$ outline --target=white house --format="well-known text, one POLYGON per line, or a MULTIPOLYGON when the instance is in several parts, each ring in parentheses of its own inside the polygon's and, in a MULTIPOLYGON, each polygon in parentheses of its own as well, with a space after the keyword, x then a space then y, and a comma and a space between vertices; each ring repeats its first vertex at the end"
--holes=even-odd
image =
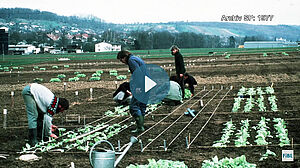
POLYGON ((121 45, 116 43, 110 44, 111 43, 102 42, 100 43, 95 44, 95 52, 102 52, 117 51, 121 51, 121 45))
POLYGON ((298 44, 296 42, 292 42, 276 41, 248 41, 244 42, 244 48, 271 48, 288 47, 297 47, 298 44))
POLYGON ((9 53, 14 54, 19 54, 26 55, 35 53, 39 53, 41 51, 34 46, 32 45, 10 45, 8 46, 9 48, 9 53))

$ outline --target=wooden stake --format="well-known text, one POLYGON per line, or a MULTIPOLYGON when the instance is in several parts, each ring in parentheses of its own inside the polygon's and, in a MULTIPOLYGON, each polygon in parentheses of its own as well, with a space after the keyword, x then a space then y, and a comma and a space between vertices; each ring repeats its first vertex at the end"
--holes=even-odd
POLYGON ((13 110, 14 106, 14 91, 11 91, 11 107, 13 110))
POLYGON ((6 123, 7 119, 7 109, 3 109, 3 113, 4 117, 3 122, 3 128, 6 129, 7 127, 7 121, 6 123))

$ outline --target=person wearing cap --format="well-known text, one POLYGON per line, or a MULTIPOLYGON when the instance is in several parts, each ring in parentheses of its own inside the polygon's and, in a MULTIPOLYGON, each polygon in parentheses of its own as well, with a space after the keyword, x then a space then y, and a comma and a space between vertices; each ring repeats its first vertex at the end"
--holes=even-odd
POLYGON ((171 46, 170 50, 172 55, 174 55, 175 60, 175 64, 176 74, 178 79, 178 83, 180 84, 182 91, 182 96, 184 99, 184 74, 186 71, 183 58, 182 53, 181 55, 180 50, 176 45, 172 45, 174 46, 171 46))
MULTIPOLYGON (((136 129, 130 132, 136 133, 145 131, 144 126, 144 118, 146 110, 146 104, 143 103, 137 100, 133 94, 129 107, 130 113, 135 120, 136 124, 136 129)), ((140 68, 140 66, 144 66, 145 64, 145 63, 142 59, 138 57, 133 55, 133 54, 126 50, 124 50, 117 53, 117 59, 128 66, 131 73, 132 75, 134 71, 140 68)))
POLYGON ((185 73, 184 76, 184 85, 188 84, 188 88, 191 92, 191 96, 194 96, 194 85, 197 85, 197 82, 194 77, 190 75, 187 73, 185 73))
POLYGON ((27 116, 28 120, 29 134, 28 133, 29 141, 29 145, 33 146, 38 143, 38 138, 46 139, 50 137, 57 138, 57 136, 53 133, 57 128, 58 126, 52 125, 52 121, 53 115, 68 109, 69 107, 69 103, 67 99, 63 98, 59 98, 54 95, 49 89, 42 85, 37 83, 33 83, 28 85, 23 89, 22 94, 26 107, 27 116))
POLYGON ((129 82, 126 82, 122 83, 114 93, 113 95, 113 99, 117 104, 122 105, 130 103, 130 102, 132 98, 132 96, 130 90, 130 86, 129 82))

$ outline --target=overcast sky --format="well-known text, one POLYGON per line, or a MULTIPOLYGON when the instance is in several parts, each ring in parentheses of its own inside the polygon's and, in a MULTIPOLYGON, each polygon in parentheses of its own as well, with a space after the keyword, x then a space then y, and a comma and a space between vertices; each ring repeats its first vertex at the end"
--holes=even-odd
POLYGON ((202 22, 211 21, 216 21, 220 22, 223 15, 227 16, 236 15, 243 16, 242 21, 234 21, 239 23, 262 24, 270 24, 274 25, 279 24, 300 25, 300 0, 204 0, 206 1, 200 0, 0 0, 0 7, 5 8, 11 8, 18 7, 36 9, 43 11, 47 11, 66 16, 75 15, 93 15, 102 19, 107 22, 118 23, 134 23, 138 22, 142 23, 151 22, 187 21, 198 21, 202 22), (272 21, 258 21, 258 15, 274 15, 272 21), (251 15, 255 16, 255 21, 251 21, 243 22, 244 15, 251 15))

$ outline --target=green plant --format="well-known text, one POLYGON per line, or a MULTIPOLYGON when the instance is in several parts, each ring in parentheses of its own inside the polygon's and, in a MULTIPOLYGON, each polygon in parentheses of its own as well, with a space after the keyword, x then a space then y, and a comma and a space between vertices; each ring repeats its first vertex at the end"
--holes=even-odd
POLYGON ((279 144, 281 147, 287 145, 291 144, 290 143, 290 141, 288 137, 288 130, 286 128, 286 124, 284 120, 280 118, 275 118, 274 117, 273 122, 277 122, 276 123, 274 126, 275 130, 276 128, 277 134, 276 132, 276 137, 278 137, 280 142, 279 144))
POLYGON ((79 78, 77 77, 72 77, 74 78, 69 78, 68 81, 79 81, 79 78))
POLYGON ((52 69, 58 69, 58 66, 52 66, 52 69))
POLYGON ((118 80, 122 80, 127 79, 127 76, 125 75, 119 75, 116 77, 118 80))
POLYGON ((239 90, 238 94, 236 95, 241 96, 242 96, 246 93, 247 89, 246 88, 242 86, 239 90))
POLYGON ((249 99, 248 97, 246 100, 246 105, 244 107, 244 112, 251 112, 251 111, 254 106, 254 97, 253 99, 251 95, 249 99))
POLYGON ((261 94, 260 96, 257 100, 258 105, 259 109, 259 111, 266 111, 266 108, 264 104, 264 98, 261 94))
POLYGON ((60 82, 62 81, 58 78, 52 78, 51 77, 50 82, 60 82))
POLYGON ((232 112, 238 112, 238 111, 240 108, 240 104, 242 100, 242 98, 238 97, 239 98, 234 98, 234 102, 235 101, 233 105, 232 112))
POLYGON ((277 100, 275 95, 271 95, 273 96, 268 97, 268 99, 270 103, 271 107, 271 110, 275 112, 278 111, 276 100, 277 102, 277 100))
POLYGON ((189 89, 185 89, 184 95, 185 93, 184 98, 187 99, 191 97, 191 91, 189 89))
POLYGON ((43 80, 43 78, 36 78, 32 81, 37 82, 42 82, 43 80))
POLYGON ((243 155, 241 156, 233 159, 231 158, 227 158, 227 157, 220 160, 219 160, 217 156, 216 155, 213 159, 212 157, 212 161, 208 160, 204 160, 202 164, 202 168, 255 168, 256 166, 256 164, 252 164, 246 161, 246 157, 243 155))
POLYGON ((261 87, 257 87, 256 90, 257 94, 260 95, 264 95, 265 93, 262 89, 261 87))
POLYGON ((88 80, 93 81, 98 81, 102 79, 99 77, 92 77, 88 80))
POLYGON ((40 68, 40 70, 45 71, 47 69, 45 68, 40 68))
POLYGON ((99 73, 94 73, 93 72, 92 77, 101 77, 101 74, 99 73))
POLYGON ((239 147, 244 146, 245 146, 250 143, 247 140, 248 136, 249 138, 250 136, 249 132, 248 134, 249 124, 250 120, 246 119, 247 120, 242 120, 241 122, 242 126, 241 127, 239 131, 238 129, 238 133, 236 133, 237 140, 236 138, 235 142, 235 146, 239 147))
POLYGON ((131 164, 125 168, 188 168, 184 163, 184 162, 168 160, 161 160, 161 159, 157 161, 153 159, 148 159, 148 162, 150 162, 146 165, 135 165, 131 164))
POLYGON ((60 79, 62 79, 66 77, 66 75, 64 74, 59 74, 56 76, 60 79))
POLYGON ((271 134, 269 130, 269 127, 267 127, 267 121, 270 121, 270 119, 266 119, 265 117, 261 117, 261 119, 257 126, 254 126, 253 129, 256 130, 257 130, 256 140, 255 141, 257 145, 267 145, 270 143, 265 140, 269 137, 272 138, 271 134))
POLYGON ((235 129, 235 127, 233 123, 232 124, 232 120, 231 120, 227 122, 223 125, 227 126, 223 129, 222 133, 223 133, 220 140, 214 142, 213 146, 216 147, 226 147, 226 144, 230 142, 229 139, 230 137, 233 133, 235 129))
POLYGON ((224 57, 227 59, 231 58, 230 57, 230 54, 228 54, 224 57))
POLYGON ((96 73, 98 74, 102 74, 103 72, 103 70, 97 70, 96 73))
POLYGON ((268 149, 267 149, 266 153, 262 155, 262 157, 258 160, 261 161, 262 161, 266 159, 270 156, 276 156, 276 154, 268 149))
POLYGON ((270 86, 266 87, 266 91, 265 89, 266 94, 274 94, 274 89, 271 87, 270 86))
POLYGON ((84 74, 77 74, 76 77, 81 78, 86 77, 86 75, 84 74))
POLYGON ((118 74, 117 70, 110 70, 109 72, 111 76, 117 76, 118 74))
POLYGON ((71 66, 67 65, 64 65, 64 68, 69 68, 71 66))

